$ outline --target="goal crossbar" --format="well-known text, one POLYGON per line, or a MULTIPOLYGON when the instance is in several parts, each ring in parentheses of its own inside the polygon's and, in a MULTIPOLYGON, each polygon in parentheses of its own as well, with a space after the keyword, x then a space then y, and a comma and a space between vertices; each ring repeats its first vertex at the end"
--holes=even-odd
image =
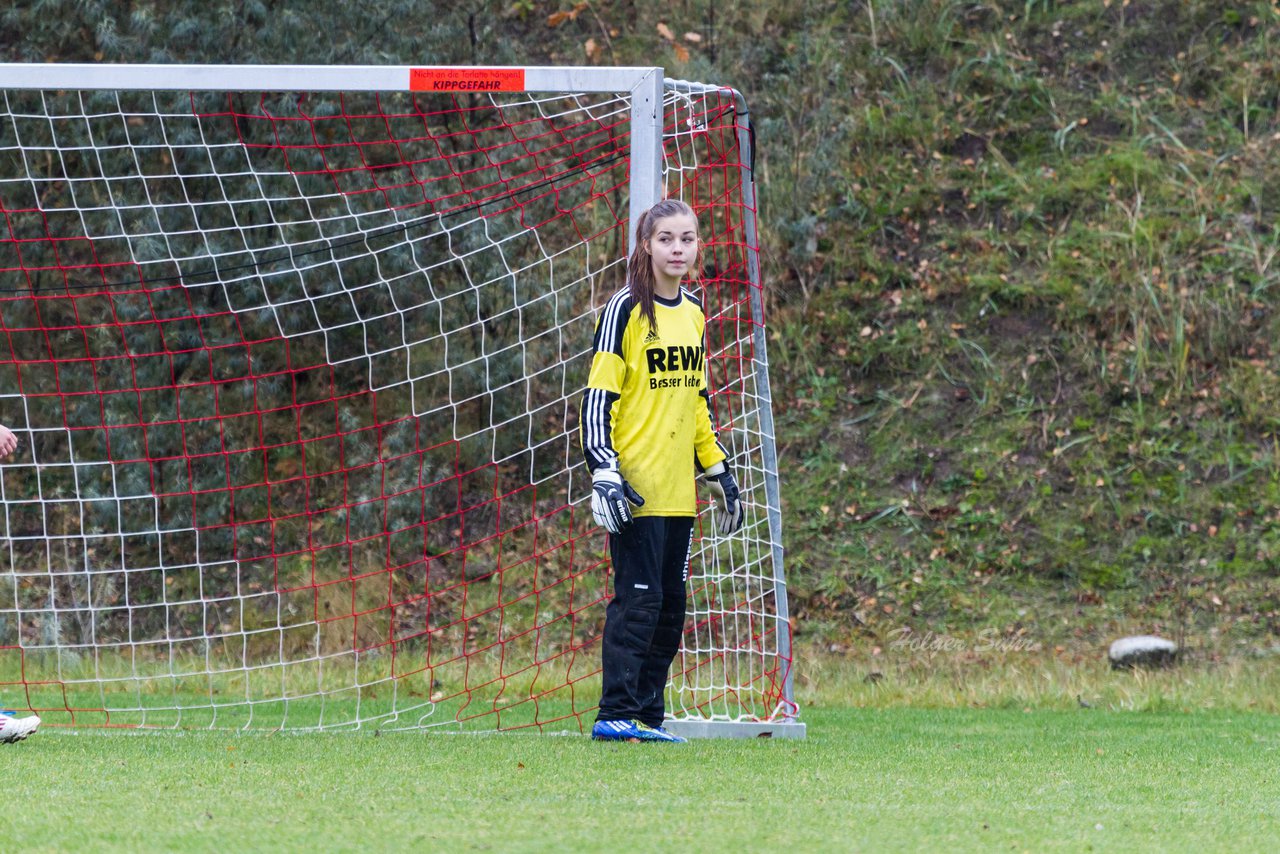
POLYGON ((659 67, 531 67, 354 66, 75 64, 30 64, 0 63, 0 88, 24 89, 137 90, 165 89, 191 91, 458 92, 606 93, 623 92, 631 94, 631 175, 630 222, 661 198, 661 177, 658 167, 662 137, 663 69, 659 67))

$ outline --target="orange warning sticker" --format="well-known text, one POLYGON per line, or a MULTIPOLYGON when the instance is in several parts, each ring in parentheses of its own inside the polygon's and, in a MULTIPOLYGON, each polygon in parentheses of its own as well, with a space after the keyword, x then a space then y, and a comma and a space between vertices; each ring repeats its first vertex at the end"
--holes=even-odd
POLYGON ((411 68, 410 73, 410 91, 473 92, 523 91, 525 86, 525 73, 523 68, 411 68))

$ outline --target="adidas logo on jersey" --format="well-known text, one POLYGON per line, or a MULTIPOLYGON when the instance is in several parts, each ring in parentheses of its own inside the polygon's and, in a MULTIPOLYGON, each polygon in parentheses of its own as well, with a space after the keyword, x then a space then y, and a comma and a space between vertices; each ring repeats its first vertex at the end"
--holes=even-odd
POLYGON ((647 345, 650 344, 660 342, 661 338, 656 331, 651 329, 644 340, 643 344, 647 345))

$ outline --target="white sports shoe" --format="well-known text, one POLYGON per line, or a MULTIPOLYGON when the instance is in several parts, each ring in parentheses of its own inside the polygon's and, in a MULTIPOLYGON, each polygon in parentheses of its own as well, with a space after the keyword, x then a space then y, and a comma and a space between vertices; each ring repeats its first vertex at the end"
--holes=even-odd
POLYGON ((0 711, 0 743, 13 743, 23 740, 36 731, 40 723, 40 718, 34 715, 18 718, 13 711, 0 711))

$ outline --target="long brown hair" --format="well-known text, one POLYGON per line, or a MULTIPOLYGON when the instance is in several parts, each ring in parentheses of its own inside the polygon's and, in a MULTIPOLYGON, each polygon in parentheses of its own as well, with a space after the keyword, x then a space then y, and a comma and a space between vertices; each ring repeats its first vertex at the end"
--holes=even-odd
MULTIPOLYGON (((630 294, 639 306, 653 333, 657 331, 655 304, 655 281, 652 258, 646 247, 659 220, 676 215, 689 215, 697 222, 696 215, 691 207, 681 199, 669 198, 657 203, 640 215, 636 224, 635 245, 627 263, 627 277, 630 294)), ((698 263, 701 253, 701 242, 699 241, 698 252, 688 264, 689 278, 698 279, 698 263)))

